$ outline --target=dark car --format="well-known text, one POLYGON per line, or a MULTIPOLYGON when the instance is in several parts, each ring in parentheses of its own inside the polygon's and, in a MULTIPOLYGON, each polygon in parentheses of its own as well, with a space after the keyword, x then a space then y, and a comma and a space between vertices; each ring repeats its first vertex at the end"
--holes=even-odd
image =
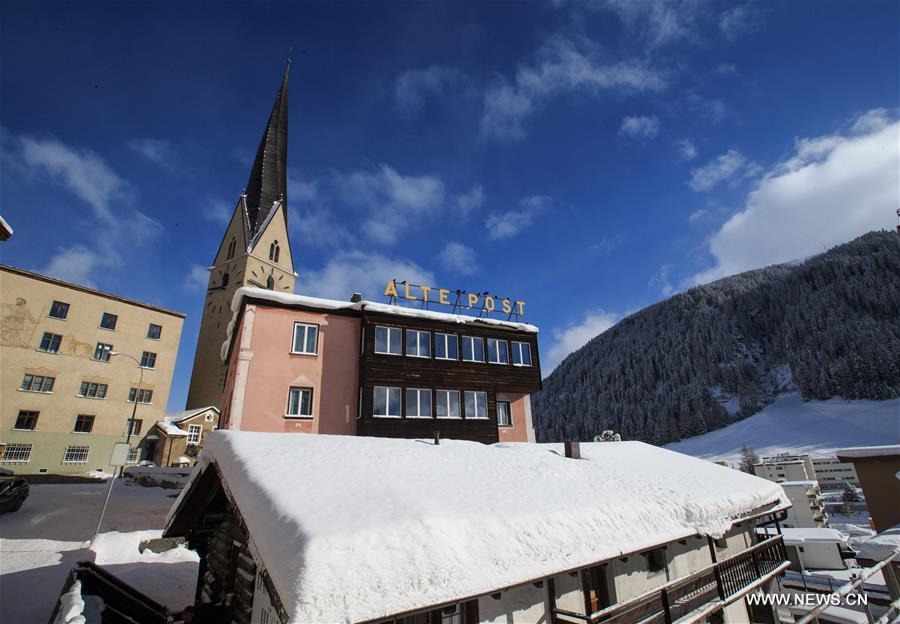
POLYGON ((20 477, 0 475, 0 513, 4 513, 19 510, 28 496, 30 489, 28 483, 24 478, 20 477))

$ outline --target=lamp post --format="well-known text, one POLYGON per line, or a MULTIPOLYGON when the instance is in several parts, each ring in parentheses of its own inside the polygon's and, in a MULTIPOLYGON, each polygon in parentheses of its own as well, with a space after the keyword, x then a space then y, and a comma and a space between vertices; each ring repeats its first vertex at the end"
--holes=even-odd
MULTIPOLYGON (((138 360, 129 354, 114 351, 110 351, 109 356, 123 356, 132 360, 138 367, 140 375, 138 387, 134 397, 132 414, 128 424, 126 442, 130 446, 130 439, 133 432, 137 406, 139 401, 142 387, 143 373, 144 368, 143 368, 138 360)), ((120 467, 119 473, 120 477, 124 471, 124 467, 120 467)))

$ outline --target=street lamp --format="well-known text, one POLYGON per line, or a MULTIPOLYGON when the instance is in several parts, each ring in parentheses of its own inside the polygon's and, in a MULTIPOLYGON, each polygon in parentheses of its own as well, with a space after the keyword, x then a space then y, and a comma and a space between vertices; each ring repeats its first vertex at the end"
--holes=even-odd
MULTIPOLYGON (((144 368, 137 359, 130 355, 122 352, 110 351, 109 356, 123 356, 133 360, 138 367, 140 375, 138 387, 134 397, 132 414, 128 424, 126 443, 128 443, 130 449, 130 439, 132 435, 134 427, 137 406, 140 398, 141 393, 144 368)), ((120 467, 120 476, 124 471, 124 467, 120 467)))

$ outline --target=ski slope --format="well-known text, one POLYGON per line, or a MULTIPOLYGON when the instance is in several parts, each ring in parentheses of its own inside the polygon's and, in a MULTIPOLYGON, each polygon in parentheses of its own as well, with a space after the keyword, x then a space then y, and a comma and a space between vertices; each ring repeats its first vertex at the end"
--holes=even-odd
POLYGON ((738 463, 742 443, 753 448, 760 457, 783 453, 806 453, 816 456, 830 456, 838 449, 847 447, 892 444, 900 443, 900 399, 881 401, 831 399, 827 401, 814 401, 804 402, 798 392, 781 396, 759 413, 718 430, 667 445, 667 449, 710 460, 724 460, 730 463, 738 463))

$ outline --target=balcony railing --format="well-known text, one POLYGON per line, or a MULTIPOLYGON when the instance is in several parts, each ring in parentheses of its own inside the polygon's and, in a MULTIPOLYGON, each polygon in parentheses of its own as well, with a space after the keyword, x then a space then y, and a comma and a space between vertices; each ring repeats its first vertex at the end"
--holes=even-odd
POLYGON ((581 614, 557 608, 553 612, 553 621, 561 623, 587 622, 591 623, 620 624, 639 622, 643 624, 670 623, 705 605, 715 601, 721 601, 726 604, 736 599, 735 595, 740 593, 766 577, 782 571, 789 565, 782 536, 777 534, 745 551, 709 566, 687 577, 676 580, 656 589, 621 603, 616 604, 589 615, 581 614))

